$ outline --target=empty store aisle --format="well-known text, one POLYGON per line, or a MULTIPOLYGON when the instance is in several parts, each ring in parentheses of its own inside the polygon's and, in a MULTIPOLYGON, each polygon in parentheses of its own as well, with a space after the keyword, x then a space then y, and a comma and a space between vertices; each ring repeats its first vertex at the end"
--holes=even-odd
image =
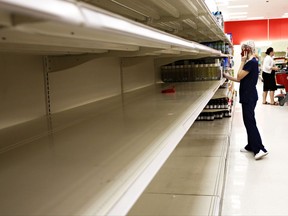
POLYGON ((239 149, 246 145, 246 133, 242 119, 241 105, 237 102, 235 109, 232 125, 232 131, 230 139, 230 146, 228 160, 226 181, 221 216, 228 216, 238 215, 245 216, 288 216, 288 210, 287 202, 288 198, 288 141, 287 143, 288 135, 288 107, 287 102, 284 106, 262 105, 262 86, 260 81, 258 88, 259 100, 255 111, 257 124, 262 137, 263 143, 269 152, 267 156, 260 160, 256 161, 251 153, 241 153, 239 149))

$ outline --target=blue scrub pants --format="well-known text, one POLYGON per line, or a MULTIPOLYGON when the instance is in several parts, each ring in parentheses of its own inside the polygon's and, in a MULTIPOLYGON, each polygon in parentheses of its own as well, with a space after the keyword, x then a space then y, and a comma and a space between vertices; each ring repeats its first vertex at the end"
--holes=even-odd
POLYGON ((254 154, 256 154, 261 150, 265 152, 266 152, 266 150, 262 143, 262 140, 259 132, 257 126, 255 118, 255 109, 257 101, 254 102, 256 103, 242 103, 242 110, 243 120, 247 133, 248 140, 248 144, 245 147, 246 150, 254 152, 254 154))

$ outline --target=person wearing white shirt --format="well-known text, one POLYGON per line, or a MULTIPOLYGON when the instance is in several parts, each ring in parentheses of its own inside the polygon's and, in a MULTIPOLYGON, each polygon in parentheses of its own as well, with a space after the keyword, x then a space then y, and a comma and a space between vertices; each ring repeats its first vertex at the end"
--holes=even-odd
POLYGON ((277 88, 275 78, 275 71, 278 71, 279 69, 276 65, 275 67, 274 61, 272 57, 274 56, 274 51, 272 47, 269 47, 266 52, 266 56, 264 59, 262 68, 263 88, 263 104, 269 104, 266 100, 269 90, 270 92, 270 104, 274 105, 278 105, 279 103, 274 101, 274 93, 277 88))

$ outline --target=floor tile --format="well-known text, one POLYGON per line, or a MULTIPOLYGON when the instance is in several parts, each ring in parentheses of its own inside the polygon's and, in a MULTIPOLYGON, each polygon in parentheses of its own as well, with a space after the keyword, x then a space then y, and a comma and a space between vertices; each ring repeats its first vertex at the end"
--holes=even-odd
POLYGON ((222 210, 222 216, 231 216, 235 215, 248 216, 288 216, 288 207, 287 203, 288 197, 288 173, 286 170, 286 164, 288 164, 288 159, 287 155, 288 149, 287 140, 288 136, 287 133, 288 105, 281 106, 263 105, 261 102, 261 88, 258 92, 260 97, 255 112, 257 124, 261 135, 263 143, 269 152, 267 156, 259 161, 255 161, 253 155, 248 153, 241 153, 239 149, 245 146, 247 138, 245 130, 242 119, 241 105, 237 103, 234 115, 232 127, 231 140, 229 149, 229 153, 227 173, 222 210))

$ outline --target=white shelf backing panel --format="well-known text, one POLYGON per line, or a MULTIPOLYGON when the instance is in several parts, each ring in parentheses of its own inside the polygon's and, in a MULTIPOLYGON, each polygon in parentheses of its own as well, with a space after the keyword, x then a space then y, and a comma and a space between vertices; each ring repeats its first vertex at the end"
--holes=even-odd
MULTIPOLYGON (((16 0, 0 0, 0 13, 5 19, 11 20, 10 22, 4 21, 4 28, 0 30, 1 38, 1 44, 17 43, 21 44, 21 40, 17 41, 17 36, 10 35, 13 33, 17 35, 18 32, 27 34, 23 44, 30 43, 32 46, 37 44, 36 37, 40 38, 44 45, 55 42, 55 37, 58 41, 63 41, 68 40, 62 46, 64 50, 68 47, 74 47, 74 43, 83 45, 83 53, 88 52, 87 47, 94 41, 99 43, 103 42, 105 43, 97 48, 94 46, 90 47, 94 48, 94 52, 98 53, 100 49, 109 50, 115 50, 107 43, 121 44, 120 48, 116 46, 116 51, 121 48, 125 51, 131 51, 129 45, 145 47, 158 48, 169 51, 175 50, 194 53, 199 52, 219 56, 220 52, 203 45, 197 43, 159 30, 121 16, 87 4, 74 1, 56 0, 44 0, 40 6, 37 0, 32 0, 28 2, 16 0), (68 5, 67 10, 64 14, 60 9, 64 5, 68 5), (20 17, 18 22, 13 22, 14 16, 20 17), (48 37, 45 41, 43 36, 48 37), (128 46, 126 50, 124 45, 128 46), (25 15, 23 19, 22 13, 25 15), (7 27, 10 30, 7 32, 7 27)), ((93 53, 93 48, 89 50, 93 53)))
POLYGON ((105 100, 105 105, 101 105, 103 101, 95 104, 96 112, 89 108, 89 105, 73 109, 68 112, 59 113, 52 115, 50 124, 51 128, 50 134, 19 147, 0 154, 0 177, 1 181, 0 190, 0 215, 112 215, 125 215, 166 160, 212 96, 223 81, 213 81, 175 84, 176 94, 162 94, 160 85, 128 93, 121 97, 105 100))
POLYGON ((49 132, 49 126, 47 123, 47 119, 46 117, 42 117, 34 120, 27 121, 24 123, 18 123, 15 125, 9 127, 3 128, 0 129, 0 154, 9 150, 33 141, 39 139, 40 137, 47 136, 49 132))

